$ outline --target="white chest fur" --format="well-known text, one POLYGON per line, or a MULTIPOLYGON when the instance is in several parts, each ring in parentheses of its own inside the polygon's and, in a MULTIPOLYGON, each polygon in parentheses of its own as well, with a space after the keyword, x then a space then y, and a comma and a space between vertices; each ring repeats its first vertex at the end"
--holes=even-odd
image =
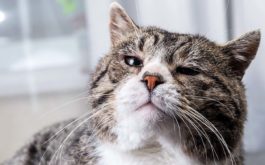
POLYGON ((117 150, 113 146, 104 144, 99 147, 98 150, 101 156, 101 158, 98 164, 99 165, 198 165, 200 164, 191 159, 183 153, 181 149, 178 147, 174 147, 174 149, 164 150, 166 149, 156 148, 151 148, 140 151, 129 152, 117 150))

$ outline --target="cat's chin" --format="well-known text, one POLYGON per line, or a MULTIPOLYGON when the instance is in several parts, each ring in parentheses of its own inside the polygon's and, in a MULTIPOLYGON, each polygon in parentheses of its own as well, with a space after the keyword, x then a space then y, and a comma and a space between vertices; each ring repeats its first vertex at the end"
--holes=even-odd
POLYGON ((149 102, 149 101, 145 103, 135 110, 138 111, 153 111, 157 110, 156 106, 151 102, 149 102))
POLYGON ((161 113, 159 109, 151 102, 148 102, 144 104, 143 105, 136 109, 136 113, 140 113, 140 114, 143 118, 141 119, 145 120, 149 120, 153 121, 158 120, 159 116, 160 118, 160 113, 161 113))

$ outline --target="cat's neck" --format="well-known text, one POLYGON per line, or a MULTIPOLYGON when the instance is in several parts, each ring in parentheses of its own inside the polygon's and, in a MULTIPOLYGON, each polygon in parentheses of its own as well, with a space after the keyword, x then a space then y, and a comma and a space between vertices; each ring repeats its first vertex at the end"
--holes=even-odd
POLYGON ((101 144, 98 148, 99 157, 100 157, 98 165, 155 165, 200 165, 200 163, 191 158, 184 153, 180 146, 176 146, 168 148, 168 146, 163 146, 157 145, 151 146, 147 148, 135 151, 124 151, 117 149, 114 145, 108 144, 101 144))

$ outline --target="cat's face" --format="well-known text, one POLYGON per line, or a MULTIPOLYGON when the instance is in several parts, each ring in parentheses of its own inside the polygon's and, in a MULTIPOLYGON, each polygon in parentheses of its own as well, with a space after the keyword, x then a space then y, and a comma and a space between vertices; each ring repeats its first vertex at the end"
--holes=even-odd
POLYGON ((181 145, 186 152, 196 156, 201 159, 205 158, 212 159, 216 158, 213 148, 220 159, 229 155, 227 148, 232 152, 240 144, 246 112, 246 106, 244 90, 241 80, 246 69, 256 53, 260 38, 260 33, 256 31, 247 34, 237 40, 229 42, 224 45, 218 45, 201 36, 173 33, 153 27, 138 27, 127 15, 122 8, 115 4, 111 7, 111 17, 110 26, 112 45, 111 52, 101 60, 92 78, 91 89, 91 103, 93 108, 92 121, 95 131, 102 140, 109 142, 124 150, 133 150, 145 147, 153 143, 165 140, 181 145))

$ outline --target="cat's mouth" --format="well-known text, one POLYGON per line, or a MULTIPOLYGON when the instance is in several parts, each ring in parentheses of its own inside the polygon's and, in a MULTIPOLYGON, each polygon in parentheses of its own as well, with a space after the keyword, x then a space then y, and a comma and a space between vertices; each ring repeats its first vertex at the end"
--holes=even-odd
POLYGON ((143 104, 137 108, 136 107, 136 111, 143 111, 151 113, 158 113, 163 112, 160 108, 155 105, 151 100, 146 101, 144 104, 143 104))
POLYGON ((157 105, 160 105, 156 103, 158 103, 158 100, 153 98, 155 97, 151 94, 150 93, 148 100, 147 98, 144 102, 144 99, 142 103, 138 108, 137 106, 136 111, 148 111, 153 112, 151 111, 156 112, 164 112, 159 108, 162 108, 157 105))
POLYGON ((142 110, 147 108, 154 109, 154 110, 158 108, 150 101, 148 101, 136 109, 136 111, 142 110))
POLYGON ((156 121, 161 117, 161 113, 162 111, 150 101, 147 101, 147 102, 143 104, 138 108, 134 111, 137 113, 141 116, 143 120, 152 121, 156 121))

